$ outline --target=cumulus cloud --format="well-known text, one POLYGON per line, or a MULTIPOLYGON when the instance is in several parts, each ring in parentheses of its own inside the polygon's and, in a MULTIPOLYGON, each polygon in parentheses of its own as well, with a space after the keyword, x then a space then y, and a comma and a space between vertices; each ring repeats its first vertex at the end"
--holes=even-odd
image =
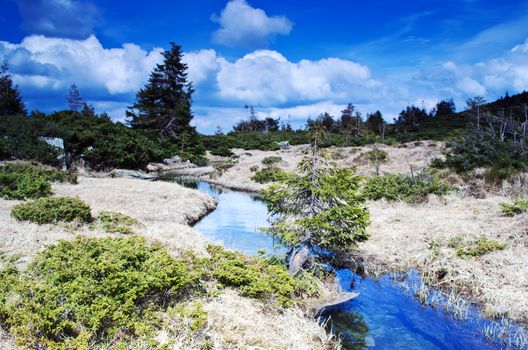
POLYGON ((359 100, 378 96, 382 91, 382 84, 373 78, 368 67, 352 61, 335 58, 328 58, 315 61, 307 60, 292 62, 277 51, 265 50, 254 51, 233 62, 229 61, 210 50, 187 54, 186 59, 190 68, 190 76, 199 77, 199 81, 207 79, 207 75, 212 75, 216 83, 217 95, 220 99, 233 102, 255 104, 268 107, 279 104, 308 103, 314 103, 326 100, 331 100, 344 102, 353 99, 359 100))
POLYGON ((78 40, 59 38, 51 38, 39 35, 27 36, 19 45, 0 41, 0 55, 9 62, 15 81, 23 88, 32 88, 58 90, 63 90, 75 82, 79 87, 94 90, 103 90, 110 95, 132 93, 136 91, 143 85, 154 66, 162 60, 162 49, 156 48, 149 52, 145 51, 135 44, 123 44, 121 48, 105 49, 94 35, 84 40, 78 40))
POLYGON ((219 29, 213 33, 213 42, 223 45, 233 47, 238 47, 261 48, 267 47, 268 43, 278 35, 288 35, 292 29, 293 23, 287 18, 283 16, 269 16, 261 9, 252 8, 245 0, 230 0, 219 16, 213 15, 212 20, 220 25, 219 29))
POLYGON ((99 19, 99 15, 95 6, 91 3, 83 1, 65 0, 16 0, 21 15, 24 19, 22 26, 26 31, 32 34, 40 34, 48 36, 80 39, 84 39, 93 33, 93 29, 99 19))

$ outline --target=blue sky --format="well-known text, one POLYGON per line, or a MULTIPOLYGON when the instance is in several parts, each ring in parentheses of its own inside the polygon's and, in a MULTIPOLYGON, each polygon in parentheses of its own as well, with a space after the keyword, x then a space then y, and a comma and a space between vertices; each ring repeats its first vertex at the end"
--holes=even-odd
POLYGON ((460 110, 466 98, 480 94, 491 101, 507 91, 511 94, 528 89, 528 1, 481 1, 475 0, 413 1, 299 1, 216 0, 142 1, 0 0, 0 57, 8 60, 11 72, 22 93, 29 108, 49 111, 66 108, 65 98, 70 84, 76 83, 85 99, 100 112, 106 111, 117 120, 123 120, 125 108, 133 102, 135 93, 146 81, 151 70, 161 59, 160 52, 172 41, 182 44, 196 90, 194 101, 195 124, 201 132, 211 132, 219 124, 226 130, 245 115, 244 104, 255 105, 260 116, 282 117, 299 126, 308 117, 327 111, 336 116, 347 102, 355 103, 365 113, 381 110, 387 120, 391 120, 407 103, 431 108, 439 99, 454 98, 460 110))

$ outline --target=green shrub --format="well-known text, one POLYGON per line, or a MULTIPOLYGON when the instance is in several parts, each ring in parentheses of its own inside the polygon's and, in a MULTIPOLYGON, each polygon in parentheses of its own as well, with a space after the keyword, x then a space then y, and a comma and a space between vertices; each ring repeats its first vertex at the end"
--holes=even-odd
POLYGON ((259 168, 259 167, 258 165, 254 165, 252 166, 248 169, 252 172, 256 172, 259 168))
POLYGON ((518 200, 513 203, 514 204, 505 203, 501 203, 502 211, 505 215, 512 216, 523 213, 524 212, 528 212, 528 200, 518 200))
POLYGON ((59 182, 63 183, 65 182, 73 184, 77 184, 77 174, 67 171, 58 170, 58 169, 47 166, 37 165, 25 162, 11 162, 13 163, 8 163, 0 167, 0 172, 9 173, 18 173, 31 174, 37 176, 42 176, 47 180, 51 182, 59 182))
POLYGON ((283 306, 288 306, 292 304, 292 300, 298 295, 305 293, 314 293, 303 286, 301 280, 293 278, 289 275, 287 270, 282 263, 273 263, 262 258, 248 257, 238 252, 226 250, 220 246, 211 245, 206 248, 211 257, 207 265, 209 267, 213 277, 224 286, 233 287, 237 287, 243 296, 271 301, 283 306))
POLYGON ((468 246, 464 247, 460 247, 457 251, 457 256, 462 258, 475 257, 481 256, 493 251, 505 249, 506 245, 502 243, 495 240, 484 237, 481 237, 474 242, 468 246))
POLYGON ((7 277, 10 285, 0 285, 3 290, 0 297, 0 317, 19 341, 33 349, 84 349, 93 348, 95 344, 107 343, 113 339, 124 340, 128 337, 146 334, 155 330, 160 321, 156 311, 163 310, 181 294, 192 287, 197 281, 195 276, 188 272, 188 265, 171 257, 161 245, 147 245, 144 238, 134 237, 130 238, 79 238, 71 242, 64 241, 46 248, 23 273, 4 269, 2 279, 7 277))
POLYGON ((42 198, 29 202, 19 204, 14 206, 11 212, 11 216, 20 221, 28 221, 40 224, 54 223, 62 221, 65 222, 70 222, 76 220, 83 222, 87 222, 91 220, 90 208, 88 204, 77 198, 63 197, 51 197, 47 198, 42 198))
POLYGON ((77 180, 76 175, 55 169, 38 165, 33 165, 29 163, 16 162, 14 163, 8 163, 0 166, 0 196, 7 199, 32 199, 47 196, 51 193, 51 187, 50 183, 55 181, 64 182, 76 183, 77 180))
POLYGON ((5 173, 0 170, 0 196, 6 199, 16 199, 20 200, 38 198, 50 195, 51 193, 51 185, 44 177, 26 173, 5 173))
POLYGON ((265 157, 261 162, 263 164, 269 166, 278 163, 282 161, 282 157, 278 156, 267 156, 269 157, 265 157))
POLYGON ((280 306, 290 306, 295 298, 318 293, 314 280, 308 275, 291 278, 281 262, 246 256, 240 253, 226 250, 220 246, 208 246, 209 257, 196 257, 191 252, 174 259, 161 244, 148 245, 143 237, 134 236, 115 238, 92 238, 80 237, 73 241, 63 241, 50 246, 37 255, 26 271, 18 271, 13 264, 6 264, 0 270, 0 322, 11 330, 20 343, 30 348, 41 349, 79 350, 91 348, 109 348, 108 344, 118 339, 117 349, 123 348, 136 337, 145 336, 153 338, 163 323, 163 312, 183 322, 190 321, 190 331, 197 331, 206 325, 207 315, 199 301, 189 303, 189 299, 204 292, 215 292, 220 288, 232 287, 239 289, 242 295, 280 306))
POLYGON ((360 157, 361 157, 368 160, 373 163, 384 162, 388 160, 388 154, 386 151, 376 148, 372 150, 361 154, 360 157))
POLYGON ((371 177, 367 180, 364 186, 364 191, 367 198, 374 200, 379 200, 383 198, 390 200, 406 200, 411 201, 422 200, 429 194, 443 195, 447 193, 451 190, 451 186, 434 175, 422 175, 414 178, 406 175, 386 174, 382 176, 371 177))
POLYGON ((274 182, 278 181, 283 178, 284 174, 284 171, 275 167, 267 167, 260 170, 257 170, 253 176, 250 178, 254 181, 261 184, 265 183, 274 182))
POLYGON ((230 149, 224 146, 216 148, 215 148, 211 150, 210 151, 211 154, 216 156, 229 157, 233 156, 234 154, 230 149))
POLYGON ((135 226, 142 225, 139 221, 129 216, 120 213, 105 211, 101 211, 97 217, 97 222, 103 230, 109 233, 132 234, 134 233, 133 228, 135 226))

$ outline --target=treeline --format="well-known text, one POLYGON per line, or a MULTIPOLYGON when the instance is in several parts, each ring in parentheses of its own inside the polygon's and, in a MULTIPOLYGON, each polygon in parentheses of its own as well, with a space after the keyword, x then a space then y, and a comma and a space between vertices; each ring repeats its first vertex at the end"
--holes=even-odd
POLYGON ((164 62, 156 67, 151 74, 147 83, 137 94, 136 101, 127 112, 127 124, 112 121, 106 114, 97 115, 92 107, 83 100, 76 85, 72 85, 67 98, 69 109, 47 115, 36 111, 28 115, 17 87, 13 83, 5 63, 0 72, 0 159, 13 159, 34 160, 45 164, 58 165, 60 150, 46 142, 44 138, 61 138, 64 142, 64 150, 68 156, 68 166, 85 165, 97 170, 120 168, 138 169, 143 168, 150 162, 157 162, 176 154, 197 164, 206 163, 203 155, 205 151, 196 131, 190 124, 193 117, 191 110, 192 84, 187 81, 187 66, 181 61, 182 57, 181 47, 171 42, 171 49, 164 52, 164 62))

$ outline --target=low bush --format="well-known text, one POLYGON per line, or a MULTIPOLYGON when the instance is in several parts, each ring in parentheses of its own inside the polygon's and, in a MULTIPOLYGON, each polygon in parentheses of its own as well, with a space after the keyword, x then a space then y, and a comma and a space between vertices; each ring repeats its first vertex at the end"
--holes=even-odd
POLYGON ((13 163, 8 163, 0 166, 0 196, 7 199, 33 199, 48 196, 51 192, 51 186, 50 182, 55 182, 53 181, 76 183, 77 179, 75 175, 65 171, 60 171, 56 169, 39 165, 33 165, 29 163, 17 162, 13 163))
POLYGON ((132 234, 134 233, 133 228, 142 224, 139 221, 129 216, 120 213, 105 211, 101 211, 97 217, 96 223, 105 231, 109 233, 132 234))
POLYGON ((284 171, 278 168, 274 167, 267 167, 260 170, 257 170, 253 176, 250 178, 255 182, 263 184, 266 183, 279 181, 284 175, 284 171))
POLYGON ((226 157, 230 157, 234 155, 234 153, 228 148, 224 146, 216 148, 210 150, 211 155, 226 157))
POLYGON ((21 173, 44 177, 47 181, 54 182, 59 182, 63 183, 65 182, 73 184, 77 184, 77 174, 67 171, 60 170, 52 167, 32 164, 27 162, 11 162, 13 163, 8 163, 0 167, 0 172, 9 173, 21 173))
POLYGON ((287 306, 291 305, 294 298, 302 294, 313 294, 315 289, 311 289, 299 279, 292 278, 282 263, 253 257, 248 257, 238 252, 226 250, 220 246, 210 245, 207 250, 211 256, 208 262, 212 277, 218 280, 223 286, 239 288, 242 295, 254 298, 266 300, 282 306, 287 306))
POLYGON ((460 247, 457 251, 457 256, 462 258, 475 257, 481 256, 493 251, 505 249, 506 245, 502 243, 495 240, 484 237, 481 237, 469 245, 464 247, 460 247))
POLYGON ((528 200, 517 200, 516 202, 515 200, 513 204, 505 203, 501 203, 502 211, 505 215, 512 216, 523 213, 524 212, 528 212, 528 200))
POLYGON ((47 196, 51 194, 51 184, 43 177, 25 173, 5 173, 0 170, 0 196, 6 199, 19 199, 17 200, 32 199, 47 196))
POLYGON ((393 200, 417 201, 422 200, 429 194, 443 195, 447 193, 452 189, 451 185, 443 181, 434 175, 421 175, 414 178, 410 176, 393 174, 386 174, 382 176, 371 177, 364 183, 364 192, 367 197, 372 200, 378 200, 382 199, 393 200))
POLYGON ((360 157, 361 157, 368 160, 373 163, 379 163, 386 162, 388 159, 388 154, 386 151, 376 148, 372 150, 361 154, 360 157))
POLYGON ((81 222, 87 222, 91 220, 90 208, 88 204, 77 198, 63 197, 50 197, 48 198, 42 198, 29 202, 19 204, 13 207, 11 212, 11 216, 20 221, 29 221, 39 224, 43 224, 61 222, 70 222, 78 219, 81 222))
POLYGON ((6 264, 0 270, 0 322, 8 327, 21 343, 32 349, 45 349, 76 350, 94 348, 108 348, 125 349, 137 337, 145 336, 153 340, 163 323, 163 314, 178 317, 181 321, 190 320, 190 330, 195 332, 206 325, 207 315, 199 302, 189 304, 189 299, 205 292, 217 292, 219 288, 233 287, 239 289, 242 295, 262 300, 278 306, 290 306, 295 298, 305 295, 314 295, 317 291, 312 279, 306 276, 291 278, 282 263, 255 257, 247 257, 240 253, 225 250, 220 246, 208 246, 209 257, 197 257, 190 253, 183 254, 180 258, 174 258, 159 244, 148 245, 143 237, 134 236, 115 238, 79 238, 49 246, 35 258, 26 271, 18 271, 13 264, 6 264))
POLYGON ((263 164, 269 166, 278 163, 282 161, 282 157, 278 156, 267 156, 269 157, 265 157, 261 162, 263 164))
POLYGON ((71 242, 64 241, 46 248, 24 272, 15 272, 12 268, 3 270, 4 278, 10 283, 0 282, 0 317, 20 342, 31 348, 40 349, 88 349, 100 344, 116 342, 115 348, 125 348, 121 342, 132 336, 147 334, 156 329, 159 317, 156 312, 164 309, 177 297, 196 284, 198 280, 189 270, 189 266, 171 257, 161 245, 147 245, 144 238, 133 237, 129 238, 79 238, 71 242))
POLYGON ((258 165, 254 165, 250 167, 250 171, 252 172, 256 172, 259 168, 259 167, 258 165))

